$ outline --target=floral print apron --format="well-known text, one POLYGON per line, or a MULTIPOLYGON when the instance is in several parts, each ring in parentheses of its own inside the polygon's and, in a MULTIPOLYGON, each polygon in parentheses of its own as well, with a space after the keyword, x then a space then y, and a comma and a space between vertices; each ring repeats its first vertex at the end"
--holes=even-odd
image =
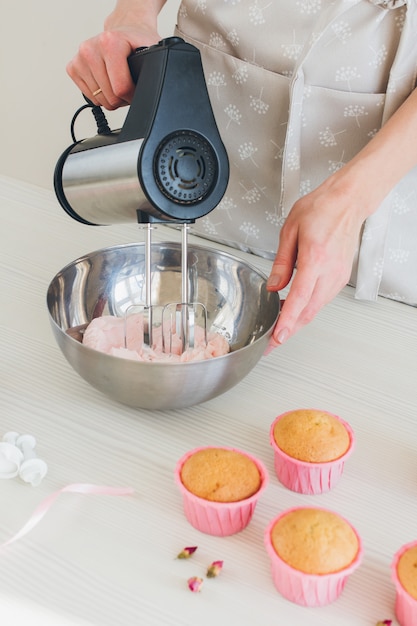
MULTIPOLYGON (((272 259, 277 249, 280 228, 297 198, 309 192, 356 154, 416 87, 417 61, 417 0, 236 0, 183 0, 179 8, 176 34, 200 48, 207 83, 218 126, 229 155, 231 174, 226 194, 217 208, 194 225, 193 233, 272 259)), ((417 167, 390 193, 376 213, 367 219, 362 234, 351 282, 356 285, 356 298, 375 299, 378 294, 417 305, 417 167)))

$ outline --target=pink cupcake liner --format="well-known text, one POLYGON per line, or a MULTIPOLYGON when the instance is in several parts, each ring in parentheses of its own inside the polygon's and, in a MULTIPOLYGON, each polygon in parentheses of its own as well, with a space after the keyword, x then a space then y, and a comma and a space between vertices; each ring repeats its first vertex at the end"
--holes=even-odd
POLYGON ((265 531, 264 539, 267 552, 270 558, 272 577, 275 587, 283 597, 296 604, 308 607, 315 607, 327 605, 337 600, 344 588, 349 577, 360 564, 363 556, 363 549, 362 542, 356 530, 349 524, 354 531, 358 539, 359 547, 356 558, 349 566, 338 572, 322 575, 308 574, 295 569, 282 560, 275 551, 271 541, 271 530, 276 523, 281 517, 301 507, 296 507, 285 511, 270 522, 265 531))
MULTIPOLYGON (((261 461, 247 453, 235 448, 221 446, 224 450, 231 450, 243 454, 249 458, 257 465, 261 478, 261 485, 258 491, 250 497, 244 500, 229 503, 208 501, 195 495, 186 489, 181 480, 181 469, 186 460, 198 451, 206 448, 200 447, 186 453, 177 463, 175 470, 175 479, 183 498, 184 513, 190 524, 198 530, 207 534, 218 536, 228 536, 242 531, 250 522, 257 503, 269 480, 266 468, 261 461)), ((212 446, 218 448, 220 446, 212 446)))
POLYGON ((398 577, 397 570, 399 559, 405 551, 417 545, 417 541, 413 541, 401 547, 394 556, 394 557, 391 567, 392 578, 394 582, 396 591, 395 608, 395 613, 400 626, 417 626, 417 600, 412 597, 403 587, 398 577))
POLYGON ((279 448, 274 438, 274 428, 276 423, 289 412, 287 412, 278 416, 271 425, 270 432, 270 442, 274 451, 274 464, 277 477, 284 486, 293 491, 303 494, 312 495, 324 493, 330 491, 339 481, 343 473, 345 460, 349 457, 353 450, 355 441, 353 431, 349 424, 334 414, 330 414, 344 425, 349 435, 350 441, 349 447, 345 453, 340 457, 332 461, 320 463, 315 463, 307 462, 295 459, 287 454, 279 448))

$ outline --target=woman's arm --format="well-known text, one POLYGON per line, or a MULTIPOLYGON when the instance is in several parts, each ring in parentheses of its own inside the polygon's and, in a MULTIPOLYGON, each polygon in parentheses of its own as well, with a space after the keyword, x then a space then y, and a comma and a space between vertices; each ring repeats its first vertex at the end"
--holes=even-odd
POLYGON ((268 283, 269 290, 281 290, 289 283, 296 263, 297 269, 271 342, 271 348, 282 343, 313 318, 322 307, 336 296, 349 280, 354 256, 359 242, 361 228, 366 218, 376 211, 383 200, 404 175, 417 165, 417 89, 408 98, 367 145, 348 163, 325 181, 315 190, 297 201, 292 208, 281 232, 279 246, 268 283))
POLYGON ((105 21, 103 32, 81 44, 77 54, 67 65, 67 72, 84 94, 95 103, 111 110, 130 103, 134 92, 134 88, 126 59, 137 47, 155 44, 160 39, 157 29, 157 20, 159 12, 165 4, 165 0, 118 0, 114 10, 105 21), (93 95, 98 90, 102 91, 93 95))

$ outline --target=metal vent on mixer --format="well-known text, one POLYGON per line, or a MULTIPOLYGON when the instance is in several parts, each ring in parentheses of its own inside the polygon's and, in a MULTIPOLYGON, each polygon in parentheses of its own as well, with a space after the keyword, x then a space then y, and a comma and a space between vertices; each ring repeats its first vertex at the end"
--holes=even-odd
POLYGON ((211 144, 202 136, 196 133, 188 131, 178 131, 164 139, 157 150, 154 163, 155 179, 161 191, 165 196, 179 204, 191 204, 204 198, 211 190, 217 174, 217 159, 211 144))

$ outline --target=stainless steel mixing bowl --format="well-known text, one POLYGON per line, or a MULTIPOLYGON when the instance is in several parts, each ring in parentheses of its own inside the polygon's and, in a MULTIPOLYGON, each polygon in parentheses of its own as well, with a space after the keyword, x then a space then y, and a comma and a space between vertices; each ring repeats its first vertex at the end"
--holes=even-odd
MULTIPOLYGON (((264 351, 279 313, 280 303, 278 294, 266 291, 266 276, 253 267, 231 255, 204 247, 189 245, 187 250, 192 297, 207 307, 208 329, 217 329, 228 337, 231 347, 230 354, 202 361, 185 363, 149 362, 138 362, 101 353, 82 344, 82 330, 95 317, 107 314, 123 316, 128 306, 144 301, 145 244, 128 244, 98 250, 77 259, 61 270, 50 283, 47 294, 47 305, 54 335, 64 355, 73 368, 91 385, 117 401, 136 408, 157 409, 178 409, 201 403, 225 392, 242 380, 258 362, 264 351)), ((181 248, 178 243, 152 244, 152 303, 161 305, 181 299, 181 248)))

